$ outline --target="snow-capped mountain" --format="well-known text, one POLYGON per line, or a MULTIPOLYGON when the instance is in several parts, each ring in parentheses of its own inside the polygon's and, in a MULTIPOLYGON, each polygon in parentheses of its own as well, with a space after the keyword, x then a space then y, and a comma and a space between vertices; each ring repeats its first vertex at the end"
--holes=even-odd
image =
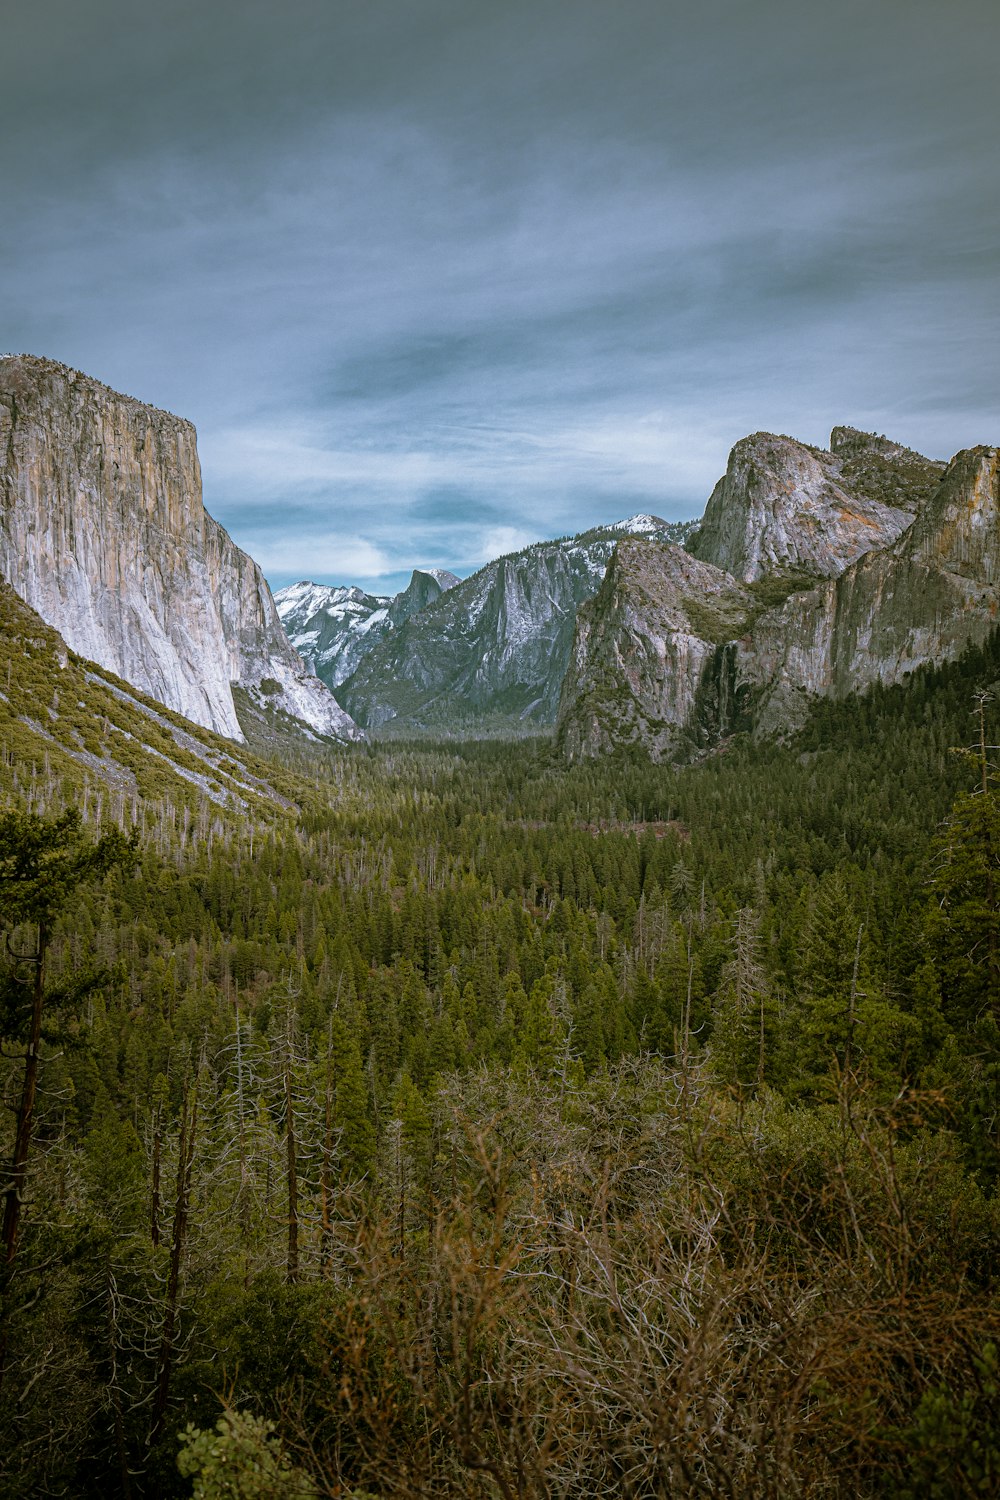
MULTIPOLYGON (((393 721, 398 727, 474 733, 522 724, 540 726, 554 722, 562 679, 569 660, 577 608, 597 592, 615 547, 624 536, 638 535, 664 542, 683 542, 693 523, 670 523, 645 514, 552 542, 539 543, 495 560, 411 614, 398 628, 383 634, 361 655, 354 673, 339 685, 338 696, 362 724, 377 728, 393 721)), ((301 652, 310 654, 300 635, 291 632, 301 652)))
POLYGON ((304 581, 277 591, 274 601, 289 639, 327 685, 333 689, 354 673, 364 656, 388 634, 460 581, 455 575, 443 569, 415 569, 406 589, 395 596, 374 596, 357 587, 332 587, 304 581))

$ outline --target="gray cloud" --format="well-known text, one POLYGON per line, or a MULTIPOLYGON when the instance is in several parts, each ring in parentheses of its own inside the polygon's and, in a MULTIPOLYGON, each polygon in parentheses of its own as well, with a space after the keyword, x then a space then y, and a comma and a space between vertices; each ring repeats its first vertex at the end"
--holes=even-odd
POLYGON ((944 457, 967 443, 997 439, 1000 205, 994 60, 1000 25, 994 4, 891 0, 812 7, 785 0, 710 0, 695 12, 657 0, 549 0, 489 6, 470 0, 293 0, 281 9, 255 0, 135 7, 118 0, 42 1, 6 23, 0 73, 3 215, 0 219, 0 344, 53 355, 198 422, 208 505, 279 583, 301 576, 395 582, 413 563, 472 568, 502 539, 542 537, 647 508, 672 517, 697 513, 739 435, 770 427, 820 442, 838 420, 872 426, 944 457))

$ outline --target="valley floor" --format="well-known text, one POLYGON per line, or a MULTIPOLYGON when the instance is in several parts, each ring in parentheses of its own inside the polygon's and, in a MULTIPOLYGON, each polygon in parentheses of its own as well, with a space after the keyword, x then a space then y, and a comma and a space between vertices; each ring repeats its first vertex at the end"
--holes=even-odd
MULTIPOLYGON (((384 745, 230 760, 204 737, 186 751, 213 789, 151 773, 136 749, 129 796, 97 798, 98 772, 58 742, 58 701, 43 737, 12 707, 3 750, 0 908, 15 954, 35 952, 31 904, 49 889, 59 916, 42 935, 45 968, 12 958, 0 983, 4 1159, 16 1160, 34 979, 44 988, 44 1018, 27 1176, 2 1282, 1 1495, 298 1496, 910 1496, 994 1493, 1000 1482, 998 1103, 1000 1096, 1000 807, 992 763, 1000 649, 995 640, 952 665, 816 712, 792 745, 764 747, 736 738, 724 754, 682 771, 624 757, 567 769, 547 742, 384 745), (137 822, 142 859, 66 892, 48 855, 30 872, 25 851, 66 807, 86 808, 83 841, 137 822)), ((99 761, 115 734, 79 721, 80 745, 99 761)), ((187 765, 165 720, 161 753, 187 765)))

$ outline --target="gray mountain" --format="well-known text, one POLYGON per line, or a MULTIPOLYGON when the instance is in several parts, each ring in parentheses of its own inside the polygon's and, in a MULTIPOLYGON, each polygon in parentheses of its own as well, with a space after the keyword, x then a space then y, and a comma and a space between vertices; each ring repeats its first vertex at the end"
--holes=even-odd
POLYGON ((495 560, 411 616, 402 626, 381 638, 339 688, 339 697, 364 727, 470 733, 511 730, 519 725, 539 727, 554 723, 562 679, 569 660, 577 608, 596 593, 618 541, 637 533, 666 542, 683 540, 691 523, 669 523, 652 516, 640 516, 556 541, 539 543, 495 560))
POLYGON ((260 569, 204 510, 195 430, 191 423, 123 395, 64 365, 30 356, 0 358, 0 575, 77 653, 99 664, 189 719, 234 739, 244 738, 234 704, 234 685, 263 713, 296 720, 309 731, 342 739, 358 737, 357 727, 289 644, 260 569))
POLYGON ((372 595, 357 587, 332 587, 304 581, 279 590, 273 598, 286 633, 298 652, 332 690, 354 673, 363 657, 385 637, 460 581, 454 574, 440 569, 415 569, 406 589, 394 596, 372 595))
POLYGON ((884 438, 845 427, 834 428, 829 451, 769 433, 756 433, 733 446, 725 474, 709 498, 703 519, 686 544, 692 554, 747 582, 784 575, 835 576, 869 549, 892 542, 908 525, 941 476, 943 466, 884 438))
POLYGON ((816 696, 841 697, 877 682, 893 683, 923 663, 951 659, 995 629, 1000 607, 1000 452, 991 446, 962 451, 945 467, 879 437, 841 428, 834 430, 830 453, 805 466, 808 482, 797 489, 801 445, 761 434, 747 441, 772 456, 784 446, 791 463, 746 464, 744 454, 731 461, 724 492, 718 486, 690 547, 700 555, 644 543, 623 543, 596 598, 580 614, 559 714, 559 739, 570 758, 599 754, 622 745, 639 745, 658 759, 691 754, 738 730, 778 736, 798 726, 816 696))

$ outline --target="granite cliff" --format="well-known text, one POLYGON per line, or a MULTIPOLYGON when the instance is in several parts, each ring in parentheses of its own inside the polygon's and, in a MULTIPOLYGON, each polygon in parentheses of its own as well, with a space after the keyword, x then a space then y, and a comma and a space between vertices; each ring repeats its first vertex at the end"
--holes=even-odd
POLYGON ((846 427, 834 428, 829 450, 822 450, 773 433, 756 433, 733 446, 725 473, 710 497, 702 521, 686 545, 692 554, 749 582, 773 575, 835 576, 869 549, 889 544, 911 524, 913 516, 940 477, 943 466, 890 441, 846 427))
POLYGON ((657 758, 691 755, 738 731, 779 735, 797 727, 815 696, 843 696, 877 682, 892 683, 924 662, 954 658, 970 642, 983 640, 997 621, 1000 575, 996 448, 962 451, 946 467, 879 437, 837 427, 827 453, 763 433, 739 443, 689 545, 701 570, 682 549, 636 541, 621 545, 596 598, 581 610, 560 706, 558 737, 570 758, 599 754, 622 745, 640 745, 657 758))
POLYGON ((979 447, 958 453, 909 529, 888 547, 867 553, 835 580, 789 598, 783 606, 762 616, 736 656, 736 691, 742 696, 760 733, 772 733, 797 724, 811 695, 842 697, 878 682, 893 683, 923 663, 953 659, 970 643, 981 643, 997 623, 1000 609, 1000 452, 994 447, 979 447))
POLYGON ((357 587, 332 587, 304 581, 281 590, 274 596, 280 619, 295 648, 332 690, 353 674, 366 654, 413 616, 461 581, 454 574, 440 569, 415 569, 406 588, 394 596, 372 595, 357 587))
POLYGON ((517 732, 520 726, 536 730, 554 723, 562 681, 568 665, 578 607, 596 593, 615 548, 623 536, 638 533, 664 541, 686 537, 690 523, 669 523, 652 516, 639 516, 556 541, 539 543, 495 560, 426 604, 374 645, 338 690, 344 704, 362 726, 476 734, 517 732))
POLYGON ((56 362, 27 356, 0 359, 0 575, 79 655, 89 658, 191 720, 237 740, 243 737, 233 700, 234 683, 268 711, 298 719, 311 731, 340 738, 356 737, 358 729, 290 646, 259 568, 204 510, 195 429, 189 422, 121 394, 56 362))
POLYGON ((733 636, 742 630, 754 604, 751 590, 722 570, 692 557, 681 547, 632 538, 619 544, 598 594, 578 612, 570 662, 563 682, 558 723, 560 744, 571 759, 600 755, 625 745, 639 745, 657 759, 677 753, 685 745, 695 705, 705 697, 704 684, 710 679, 719 649, 714 638, 733 636))

